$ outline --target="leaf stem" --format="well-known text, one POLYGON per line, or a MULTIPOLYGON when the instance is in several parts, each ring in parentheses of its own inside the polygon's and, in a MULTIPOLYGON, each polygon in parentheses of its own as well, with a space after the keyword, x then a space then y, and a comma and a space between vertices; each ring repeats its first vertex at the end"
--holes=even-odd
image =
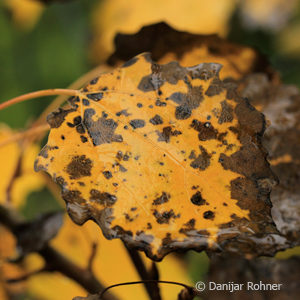
POLYGON ((59 95, 77 96, 80 92, 78 90, 66 89, 48 89, 44 90, 41 90, 25 94, 11 99, 0 104, 0 110, 1 110, 15 104, 26 101, 32 99, 46 96, 59 95))

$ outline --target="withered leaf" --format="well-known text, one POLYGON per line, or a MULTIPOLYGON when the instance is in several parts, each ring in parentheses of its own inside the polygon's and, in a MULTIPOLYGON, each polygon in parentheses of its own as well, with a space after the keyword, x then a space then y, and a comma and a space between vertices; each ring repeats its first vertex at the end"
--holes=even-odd
POLYGON ((265 158, 266 154, 261 145, 260 139, 264 131, 264 117, 245 100, 238 96, 230 84, 223 83, 218 76, 221 65, 213 63, 202 63, 193 67, 182 67, 176 61, 161 65, 153 62, 148 54, 141 54, 110 73, 104 74, 81 90, 78 97, 71 98, 72 109, 56 112, 49 116, 48 121, 52 128, 46 145, 35 162, 35 170, 46 170, 62 187, 62 195, 66 202, 69 214, 76 223, 81 224, 90 219, 98 223, 107 239, 120 238, 129 245, 145 251, 150 258, 159 260, 170 251, 192 249, 199 250, 208 249, 213 250, 225 248, 229 251, 240 252, 239 242, 241 238, 242 253, 261 254, 271 253, 270 247, 264 248, 278 234, 271 218, 269 195, 271 188, 276 181, 265 158), (252 246, 247 248, 247 242, 252 246))
POLYGON ((240 88, 242 95, 248 98, 251 104, 264 113, 269 123, 263 138, 263 143, 268 152, 272 170, 279 177, 279 184, 273 188, 271 195, 271 200, 273 205, 272 214, 275 223, 279 231, 283 234, 295 245, 300 245, 300 142, 300 93, 297 87, 276 82, 272 82, 265 74, 255 73, 248 76, 241 81, 240 88))
POLYGON ((252 48, 242 45, 233 43, 216 35, 195 34, 183 31, 179 31, 173 28, 168 24, 163 22, 142 27, 138 32, 131 34, 120 33, 115 36, 115 51, 107 60, 108 64, 114 66, 118 65, 143 52, 151 52, 153 60, 161 64, 164 64, 175 60, 185 67, 198 64, 200 62, 209 62, 219 63, 223 66, 219 75, 221 79, 226 79, 231 78, 238 79, 253 72, 263 72, 271 76, 275 76, 274 72, 268 63, 265 57, 252 48))
POLYGON ((241 299, 250 300, 252 299, 267 300, 295 299, 299 298, 300 288, 299 282, 300 272, 300 258, 296 256, 281 260, 273 258, 257 258, 252 260, 248 260, 240 257, 229 256, 227 257, 212 257, 206 283, 213 282, 220 284, 227 284, 223 290, 208 290, 200 295, 206 300, 241 299), (236 288, 232 293, 230 290, 233 286, 236 288))

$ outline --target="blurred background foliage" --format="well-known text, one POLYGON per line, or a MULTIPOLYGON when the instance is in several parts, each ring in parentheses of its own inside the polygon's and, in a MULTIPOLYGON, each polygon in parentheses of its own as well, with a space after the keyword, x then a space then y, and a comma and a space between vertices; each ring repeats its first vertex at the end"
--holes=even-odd
MULTIPOLYGON (((294 0, 245 0, 177 1, 135 0, 81 0, 67 1, 1 0, 0 8, 0 102, 31 91, 50 88, 64 88, 81 76, 105 60, 113 50, 113 38, 117 32, 128 33, 135 33, 144 25, 164 21, 179 30, 202 34, 216 33, 234 42, 254 47, 266 56, 273 67, 280 72, 283 82, 300 86, 300 1, 294 0)), ((27 177, 16 192, 18 200, 16 205, 23 216, 29 220, 41 213, 53 210, 64 210, 64 205, 45 186, 45 179, 34 175, 28 166, 33 163, 34 157, 28 157, 26 164, 27 177)), ((13 129, 24 128, 34 121, 52 100, 50 98, 22 103, 0 112, 0 121, 13 129)), ((185 257, 185 265, 178 264, 173 257, 166 259, 166 269, 178 275, 174 280, 189 282, 201 280, 208 268, 208 257, 203 253, 199 254, 189 251, 185 257), (188 275, 183 274, 187 268, 188 275)), ((29 282, 29 286, 33 287, 29 293, 22 294, 23 299, 56 299, 54 295, 42 293, 40 286, 44 284, 51 286, 49 277, 40 282, 41 278, 37 276, 29 282)), ((72 289, 66 298, 84 293, 68 283, 67 279, 62 279, 61 288, 72 289)), ((8 153, 18 153, 12 144, 11 148, 1 149, 1 164, 9 164, 6 159, 8 153)), ((78 256, 89 251, 76 248, 79 237, 75 236, 72 241, 78 256)), ((68 251, 70 245, 64 245, 62 237, 58 236, 58 240, 54 240, 57 246, 68 251)), ((65 231, 75 226, 66 220, 65 231)), ((2 135, 9 134, 10 128, 1 128, 2 135)), ((12 240, 2 232, 0 246, 5 239, 12 240)), ((31 267, 40 264, 33 258, 31 263, 27 262, 31 267)), ((88 225, 88 230, 95 232, 94 225, 88 225)), ((129 277, 118 278, 120 280, 135 280, 129 277)), ((13 171, 8 168, 8 174, 4 176, 8 178, 13 171)), ((106 283, 115 283, 111 277, 106 283)), ((135 288, 141 296, 141 289, 135 288)), ((34 149, 32 153, 37 153, 38 149, 34 149)), ((101 238, 101 244, 106 242, 101 238)), ((0 187, 0 194, 4 188, 0 187)), ((19 271, 13 270, 12 274, 19 271)), ((162 279, 171 280, 167 277, 162 279)))

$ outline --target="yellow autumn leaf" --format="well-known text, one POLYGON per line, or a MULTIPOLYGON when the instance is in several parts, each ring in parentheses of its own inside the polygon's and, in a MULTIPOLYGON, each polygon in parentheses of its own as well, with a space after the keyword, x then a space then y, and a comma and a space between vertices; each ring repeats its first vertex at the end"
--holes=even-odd
MULTIPOLYGON (((30 192, 41 189, 44 184, 43 176, 34 172, 33 167, 35 158, 40 149, 37 145, 31 144, 22 149, 23 146, 17 142, 12 142, 0 147, 0 163, 1 167, 0 194, 0 203, 5 203, 7 200, 7 190, 10 185, 18 166, 20 155, 22 155, 20 169, 16 172, 19 173, 13 180, 10 193, 11 199, 10 198, 11 204, 15 207, 20 207, 30 192)), ((2 125, 0 127, 0 143, 10 138, 13 133, 11 129, 6 126, 2 125)))
POLYGON ((93 15, 94 41, 92 47, 92 55, 95 60, 100 61, 104 61, 108 55, 113 52, 113 42, 114 36, 118 33, 126 33, 128 34, 136 32, 142 27, 150 24, 164 21, 176 29, 193 33, 209 34, 216 33, 221 35, 225 35, 228 29, 228 22, 235 8, 236 0, 213 0, 209 1, 203 0, 179 0, 175 2, 172 0, 166 0, 162 1, 156 0, 106 0, 100 2, 94 11, 93 15))
POLYGON ((23 30, 28 30, 32 29, 39 19, 44 9, 44 5, 39 1, 31 0, 3 0, 3 3, 5 7, 9 9, 10 13, 11 13, 12 19, 16 26, 23 30))
MULTIPOLYGON (((72 108, 53 112, 48 119, 51 129, 47 145, 42 149, 35 163, 35 169, 47 171, 63 188, 63 197, 66 201, 69 214, 76 223, 81 224, 91 218, 100 225, 106 238, 121 238, 129 245, 144 250, 147 256, 155 260, 160 260, 171 251, 193 249, 202 250, 208 248, 214 249, 226 240, 241 236, 246 240, 250 232, 259 239, 263 228, 256 225, 262 221, 269 229, 267 234, 277 234, 270 215, 269 201, 262 202, 260 194, 267 199, 274 180, 257 136, 264 131, 264 117, 235 93, 233 86, 219 80, 218 75, 220 65, 203 63, 193 67, 182 68, 176 61, 162 66, 152 61, 148 54, 142 54, 133 58, 112 72, 103 74, 77 93, 71 100, 72 108), (228 236, 228 231, 233 225, 235 229, 228 236)), ((263 240, 255 250, 255 254, 263 253, 263 240)))
MULTIPOLYGON (((88 222, 81 227, 75 225, 67 215, 63 226, 58 235, 50 244, 81 267, 86 267, 91 251, 91 242, 94 241, 98 243, 98 250, 93 265, 93 270, 97 278, 107 286, 112 284, 130 281, 140 280, 136 270, 131 261, 123 244, 120 240, 115 240, 109 241, 103 237, 98 226, 92 222, 88 222)), ((33 276, 28 280, 28 290, 36 297, 46 300, 53 300, 70 299, 75 296, 86 296, 87 292, 76 283, 62 275, 57 273, 53 274, 46 273, 33 276)), ((174 256, 171 255, 158 265, 161 280, 172 280, 184 283, 190 285, 192 284, 186 273, 183 263, 174 256)), ((123 300, 140 299, 149 299, 142 285, 136 285, 132 287, 115 288, 111 291, 123 300)), ((163 299, 170 300, 176 299, 178 293, 180 288, 168 285, 161 285, 161 290, 163 299)), ((27 260, 26 264, 31 270, 38 269, 41 265, 40 259, 35 255, 31 255, 27 260)), ((150 260, 143 255, 143 259, 146 265, 150 266, 150 260)))

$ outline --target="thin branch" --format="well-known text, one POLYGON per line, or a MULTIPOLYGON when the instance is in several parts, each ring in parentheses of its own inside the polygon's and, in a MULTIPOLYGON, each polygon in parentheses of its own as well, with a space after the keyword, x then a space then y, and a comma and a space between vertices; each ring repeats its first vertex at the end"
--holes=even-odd
MULTIPOLYGON (((131 259, 135 266, 135 267, 139 274, 144 284, 148 294, 151 300, 161 300, 161 298, 157 278, 151 278, 151 276, 148 272, 144 264, 140 255, 137 250, 129 248, 124 242, 124 244, 126 249, 131 259)), ((158 277, 158 274, 156 274, 155 277, 158 277)))
POLYGON ((0 148, 7 145, 8 144, 16 142, 20 140, 25 140, 23 139, 27 138, 31 136, 34 136, 43 132, 45 132, 51 128, 49 126, 46 122, 45 124, 30 128, 26 130, 18 132, 1 141, 0 144, 0 148))
POLYGON ((46 90, 42 90, 29 93, 13 98, 0 104, 0 110, 1 110, 15 104, 26 101, 31 99, 38 98, 46 96, 60 95, 77 96, 79 92, 80 91, 68 89, 48 89, 46 90))
POLYGON ((99 299, 105 299, 104 296, 107 291, 113 288, 121 286, 130 285, 150 283, 159 283, 176 285, 181 286, 190 291, 193 291, 194 294, 197 295, 197 291, 194 288, 182 283, 178 282, 161 280, 142 280, 140 281, 126 282, 112 285, 106 288, 100 293, 99 294, 99 299))
POLYGON ((97 252, 98 246, 98 244, 94 242, 93 244, 92 242, 91 252, 90 256, 88 260, 87 270, 92 273, 93 262, 94 262, 97 252))
MULTIPOLYGON (((66 257, 56 250, 47 244, 46 246, 36 252, 42 256, 46 263, 46 267, 48 270, 55 271, 59 272, 75 281, 88 291, 90 293, 96 293, 100 292, 105 289, 103 284, 89 271, 78 266, 71 261, 66 257)), ((16 215, 16 213, 8 209, 2 205, 0 205, 0 223, 9 229, 16 237, 18 240, 18 232, 17 228, 23 223, 19 216, 16 215)), ((109 300, 117 300, 118 298, 112 294, 108 294, 102 299, 109 300)))

